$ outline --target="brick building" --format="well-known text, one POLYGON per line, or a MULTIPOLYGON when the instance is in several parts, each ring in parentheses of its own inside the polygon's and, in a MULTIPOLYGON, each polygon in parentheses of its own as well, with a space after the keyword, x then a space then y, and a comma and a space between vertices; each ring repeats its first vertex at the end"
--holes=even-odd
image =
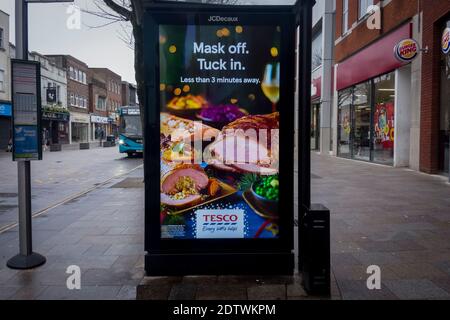
POLYGON ((90 72, 99 80, 106 84, 106 104, 107 116, 109 119, 109 123, 107 127, 106 135, 118 135, 118 129, 116 123, 116 116, 118 108, 122 105, 122 81, 121 76, 106 68, 90 68, 90 72))
POLYGON ((136 106, 138 105, 137 98, 137 89, 136 85, 129 83, 125 81, 122 81, 122 106, 136 106))
POLYGON ((428 48, 428 53, 422 56, 421 114, 420 165, 420 170, 429 173, 449 172, 449 166, 450 104, 450 56, 449 49, 450 27, 450 1, 434 0, 422 0, 423 12, 423 46, 428 48))
POLYGON ((90 134, 89 97, 89 92, 88 77, 89 69, 87 64, 69 55, 47 55, 57 66, 66 70, 67 74, 67 103, 70 113, 70 131, 71 143, 84 143, 90 141, 90 134))
POLYGON ((10 56, 9 33, 10 18, 8 14, 0 10, 0 151, 6 150, 12 134, 11 129, 11 121, 12 111, 10 91, 11 82, 10 71, 10 56))
POLYGON ((91 141, 100 140, 104 140, 108 132, 109 119, 108 116, 109 116, 107 108, 107 86, 105 81, 95 73, 91 72, 89 79, 89 107, 91 127, 90 128, 91 135, 90 137, 91 141))
POLYGON ((418 51, 418 57, 411 61, 401 61, 395 57, 394 50, 398 43, 405 39, 415 38, 421 46, 421 9, 419 1, 401 0, 336 0, 334 55, 335 62, 334 73, 334 100, 332 116, 332 150, 337 156, 399 167, 410 167, 416 170, 420 168, 419 148, 420 144, 420 102, 421 60, 422 52, 418 51))

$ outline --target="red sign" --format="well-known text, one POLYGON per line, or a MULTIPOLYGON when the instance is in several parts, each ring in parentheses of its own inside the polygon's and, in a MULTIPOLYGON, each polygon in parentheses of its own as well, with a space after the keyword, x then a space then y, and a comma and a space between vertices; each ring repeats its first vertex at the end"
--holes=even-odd
POLYGON ((319 77, 317 78, 312 80, 311 94, 311 98, 314 99, 320 98, 321 96, 321 77, 319 77))
POLYGON ((411 37, 411 24, 408 23, 369 46, 353 56, 340 63, 337 67, 337 90, 341 90, 375 77, 392 71, 406 64, 396 59, 392 52, 398 43, 403 39, 411 37))

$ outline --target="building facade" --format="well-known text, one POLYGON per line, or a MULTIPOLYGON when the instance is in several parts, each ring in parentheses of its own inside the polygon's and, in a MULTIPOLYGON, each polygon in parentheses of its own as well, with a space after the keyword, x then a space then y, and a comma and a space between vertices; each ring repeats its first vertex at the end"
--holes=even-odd
POLYGON ((12 113, 11 98, 11 91, 10 86, 11 82, 10 69, 10 59, 9 30, 9 15, 6 13, 0 10, 0 152, 6 150, 11 137, 11 117, 12 113))
POLYGON ((67 104, 67 77, 66 70, 58 66, 49 58, 36 52, 29 53, 29 60, 33 60, 39 62, 41 67, 41 90, 42 112, 42 128, 45 132, 47 145, 56 144, 70 144, 70 113, 67 104))
POLYGON ((90 127, 91 137, 90 136, 91 141, 104 140, 108 131, 109 123, 108 113, 107 106, 107 85, 105 81, 98 75, 94 72, 91 72, 89 82, 89 105, 91 128, 90 127))
POLYGON ((90 129, 89 98, 89 92, 88 77, 89 69, 87 64, 69 55, 47 55, 48 58, 55 63, 58 67, 66 70, 67 78, 67 103, 70 114, 70 143, 85 143, 90 141, 91 134, 90 129))
POLYGON ((123 81, 122 82, 121 86, 122 100, 122 106, 136 106, 138 105, 137 96, 137 89, 136 85, 123 81))
POLYGON ((448 173, 450 160, 449 153, 450 121, 450 2, 437 0, 422 0, 423 18, 423 26, 422 45, 428 48, 428 52, 422 56, 422 65, 421 74, 422 78, 421 87, 421 103, 420 124, 421 128, 420 143, 420 170, 424 172, 433 174, 443 172, 448 173))
POLYGON ((333 151, 337 156, 399 167, 410 167, 418 171, 420 164, 419 150, 420 144, 420 109, 421 64, 423 53, 419 51, 416 59, 410 62, 401 61, 395 57, 394 50, 397 44, 404 39, 415 38, 421 48, 421 14, 420 1, 400 0, 381 1, 377 0, 336 0, 336 17, 334 51, 335 64, 334 71, 334 94, 333 151))
POLYGON ((333 80, 333 72, 334 58, 333 54, 334 48, 334 31, 335 9, 335 0, 317 0, 313 10, 312 55, 312 85, 311 90, 312 94, 311 117, 311 149, 327 155, 332 149, 332 118, 333 92, 332 88, 333 80))
POLYGON ((105 83, 106 87, 106 107, 108 122, 105 130, 106 135, 113 135, 118 136, 118 128, 116 124, 116 117, 118 109, 122 104, 122 81, 121 76, 106 68, 90 68, 90 72, 95 75, 96 78, 105 83))

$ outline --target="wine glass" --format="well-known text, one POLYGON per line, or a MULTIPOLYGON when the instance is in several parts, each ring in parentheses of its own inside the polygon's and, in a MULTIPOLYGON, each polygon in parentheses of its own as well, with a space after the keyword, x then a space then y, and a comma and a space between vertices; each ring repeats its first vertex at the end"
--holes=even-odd
POLYGON ((264 77, 261 86, 263 92, 267 98, 271 101, 272 105, 272 112, 276 112, 277 108, 277 103, 279 102, 280 94, 280 62, 272 64, 267 64, 264 73, 264 77))

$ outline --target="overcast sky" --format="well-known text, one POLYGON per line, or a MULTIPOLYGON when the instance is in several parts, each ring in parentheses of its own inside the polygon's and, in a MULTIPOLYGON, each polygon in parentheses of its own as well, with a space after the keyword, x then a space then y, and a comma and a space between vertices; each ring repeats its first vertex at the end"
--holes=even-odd
MULTIPOLYGON (((119 38, 119 34, 123 34, 121 25, 115 24, 100 28, 92 28, 92 26, 98 26, 103 24, 107 21, 82 12, 82 23, 81 30, 70 30, 65 26, 68 18, 67 10, 68 4, 54 4, 29 4, 29 50, 45 54, 69 54, 85 62, 91 67, 106 67, 121 75, 124 80, 135 84, 134 63, 134 52, 119 38)), ((10 15, 10 41, 15 44, 14 31, 14 8, 15 0, 0 0, 0 9, 10 15)), ((294 0, 247 0, 244 2, 251 2, 261 4, 271 3, 273 4, 290 3, 294 0)), ((75 0, 75 5, 83 9, 92 8, 92 0, 75 0)))

